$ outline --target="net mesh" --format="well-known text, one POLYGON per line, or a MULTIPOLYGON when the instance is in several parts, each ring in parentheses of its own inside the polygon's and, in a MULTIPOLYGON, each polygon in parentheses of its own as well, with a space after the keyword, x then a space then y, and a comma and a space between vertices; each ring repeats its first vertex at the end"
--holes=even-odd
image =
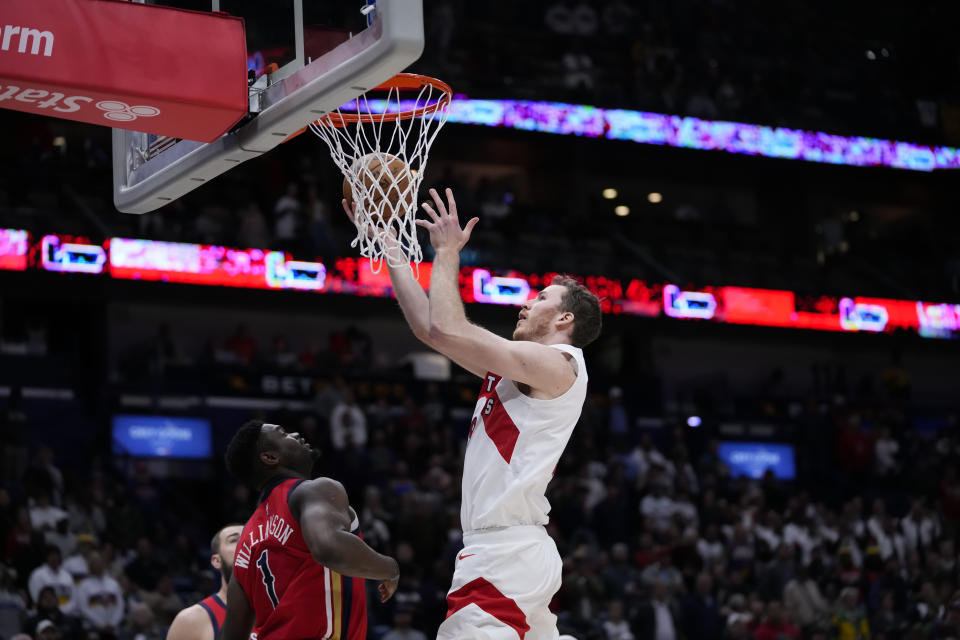
POLYGON ((423 254, 418 241, 415 221, 419 190, 431 145, 447 118, 450 96, 448 90, 424 82, 419 88, 402 90, 396 87, 378 89, 375 97, 365 93, 310 125, 310 129, 327 144, 333 159, 351 187, 357 233, 350 246, 359 248, 361 255, 371 259, 373 271, 379 271, 384 259, 392 268, 422 262, 423 254))

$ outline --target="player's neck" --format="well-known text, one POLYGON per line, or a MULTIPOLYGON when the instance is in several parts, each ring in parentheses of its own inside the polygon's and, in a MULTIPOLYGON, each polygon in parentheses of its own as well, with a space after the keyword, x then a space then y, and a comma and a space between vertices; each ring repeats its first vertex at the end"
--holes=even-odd
POLYGON ((228 585, 221 575, 221 583, 220 588, 216 595, 225 604, 226 604, 228 585))

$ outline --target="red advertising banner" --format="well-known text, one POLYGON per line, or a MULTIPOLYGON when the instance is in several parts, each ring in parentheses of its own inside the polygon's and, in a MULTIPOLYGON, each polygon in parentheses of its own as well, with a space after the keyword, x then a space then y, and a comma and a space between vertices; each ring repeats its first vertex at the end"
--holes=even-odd
POLYGON ((205 142, 213 141, 232 127, 248 110, 246 45, 243 20, 229 16, 114 0, 4 0, 0 5, 0 107, 107 126, 205 142))

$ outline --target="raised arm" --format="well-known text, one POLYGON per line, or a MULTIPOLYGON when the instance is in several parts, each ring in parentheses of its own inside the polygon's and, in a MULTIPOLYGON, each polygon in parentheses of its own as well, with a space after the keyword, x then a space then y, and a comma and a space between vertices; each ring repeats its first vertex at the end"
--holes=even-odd
POLYGON ((576 377, 564 354, 558 350, 536 342, 508 340, 468 321, 458 287, 458 277, 460 265, 459 252, 465 246, 478 219, 474 217, 461 229, 452 190, 446 189, 447 204, 434 189, 430 189, 437 210, 425 202, 423 206, 431 220, 417 220, 418 225, 428 229, 436 254, 432 269, 429 299, 429 344, 455 361, 467 361, 475 363, 476 369, 484 374, 488 371, 524 384, 555 397, 567 390, 576 377))
POLYGON ((237 580, 236 575, 233 575, 228 585, 227 598, 227 606, 224 621, 216 640, 248 640, 255 621, 255 613, 243 589, 237 580))
POLYGON ((350 532, 351 519, 346 491, 340 483, 327 478, 320 478, 300 484, 290 495, 289 502, 292 514, 300 524, 304 539, 315 561, 337 572, 347 576, 380 580, 379 591, 382 603, 390 598, 397 587, 399 576, 399 567, 396 560, 375 551, 360 538, 350 532))
MULTIPOLYGON (((386 261, 394 293, 407 323, 416 337, 429 347, 436 349, 430 342, 430 309, 428 297, 409 267, 409 261, 404 258, 386 261), (394 267, 391 263, 399 263, 403 261, 402 266, 394 267)), ((394 236, 385 236, 385 255, 401 256, 402 249, 394 236)), ((487 371, 465 360, 455 358, 451 358, 459 365, 479 377, 483 377, 487 371)), ((355 219, 349 203, 344 198, 342 205, 350 218, 355 219)))

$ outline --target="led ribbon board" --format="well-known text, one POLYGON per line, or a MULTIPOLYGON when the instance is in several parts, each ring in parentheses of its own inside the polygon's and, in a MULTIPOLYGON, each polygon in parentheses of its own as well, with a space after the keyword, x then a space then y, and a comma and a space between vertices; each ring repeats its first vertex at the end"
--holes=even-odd
MULTIPOLYGON (((142 280, 272 290, 293 290, 389 298, 393 295, 387 271, 374 272, 368 259, 351 257, 336 258, 331 264, 293 259, 285 253, 260 249, 237 249, 217 246, 112 237, 103 245, 68 236, 49 234, 32 244, 26 231, 0 228, 0 268, 20 271, 32 268, 49 272, 97 274, 123 280, 142 280)), ((960 304, 864 297, 808 296, 789 291, 730 286, 689 287, 671 283, 652 283, 637 279, 623 279, 600 276, 574 276, 600 297, 603 313, 653 317, 666 317, 689 322, 705 322, 855 333, 889 333, 904 331, 930 338, 960 338, 960 304)), ((459 273, 459 292, 466 303, 520 305, 550 283, 558 273, 529 273, 464 266, 459 273)), ((415 272, 422 287, 429 288, 432 264, 422 262, 415 272)))
MULTIPOLYGON (((960 149, 857 136, 843 136, 820 132, 724 121, 717 121, 625 109, 606 109, 592 106, 553 102, 502 100, 477 100, 458 95, 451 104, 448 122, 453 123, 509 128, 518 130, 629 141, 657 145, 841 165, 884 167, 911 170, 960 169, 960 149)), ((370 101, 370 111, 384 110, 384 101, 370 101)), ((390 111, 412 108, 412 104, 391 105, 390 111)))

